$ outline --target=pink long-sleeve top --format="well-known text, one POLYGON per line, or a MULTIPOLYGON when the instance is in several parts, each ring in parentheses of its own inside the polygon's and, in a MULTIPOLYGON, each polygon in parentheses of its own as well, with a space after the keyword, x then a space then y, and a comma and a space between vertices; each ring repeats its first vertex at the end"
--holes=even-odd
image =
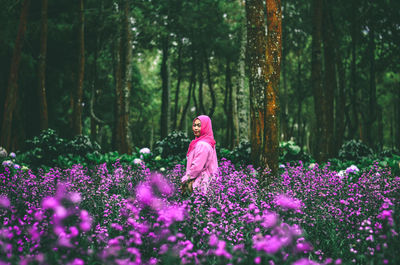
POLYGON ((218 168, 218 164, 216 150, 211 145, 204 141, 199 141, 196 145, 194 149, 188 154, 187 159, 186 173, 181 181, 183 182, 189 179, 195 179, 193 185, 193 189, 196 189, 206 194, 210 181, 217 172, 218 168))

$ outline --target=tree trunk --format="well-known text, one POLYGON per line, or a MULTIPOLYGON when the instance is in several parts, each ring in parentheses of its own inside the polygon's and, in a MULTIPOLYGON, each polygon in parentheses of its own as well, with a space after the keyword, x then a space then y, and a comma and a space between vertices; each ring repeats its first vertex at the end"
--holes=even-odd
POLYGON ((80 0, 79 11, 79 30, 78 41, 79 45, 78 74, 77 84, 74 95, 74 104, 72 122, 73 122, 72 127, 74 135, 78 135, 82 134, 82 101, 83 91, 84 69, 85 64, 84 45, 84 0, 80 0))
POLYGON ((322 55, 321 42, 322 20, 322 0, 313 0, 312 3, 313 16, 312 19, 312 48, 311 77, 314 100, 314 108, 316 119, 315 133, 314 142, 314 150, 315 156, 318 162, 324 161, 326 158, 326 151, 324 148, 322 140, 324 139, 325 134, 326 130, 326 126, 324 116, 324 97, 322 83, 322 55))
POLYGON ((225 145, 227 148, 231 148, 232 140, 233 125, 232 106, 232 89, 230 61, 228 58, 226 64, 225 83, 225 87, 224 104, 223 108, 225 113, 226 119, 226 128, 225 145))
POLYGON ((324 9, 323 24, 324 28, 322 36, 323 40, 324 54, 325 74, 324 79, 325 81, 324 88, 325 86, 324 101, 325 110, 324 115, 325 123, 323 144, 325 150, 326 158, 334 157, 334 96, 337 89, 336 74, 335 59, 335 55, 333 41, 333 31, 330 19, 330 14, 328 5, 325 0, 324 9))
POLYGON ((175 94, 175 99, 173 123, 173 127, 175 131, 176 130, 178 125, 178 108, 180 87, 182 75, 182 64, 181 60, 182 54, 182 47, 183 45, 181 40, 179 40, 178 54, 177 81, 176 89, 175 94))
POLYGON ((40 52, 38 60, 38 77, 39 83, 38 88, 39 104, 39 108, 40 118, 39 116, 40 124, 40 130, 44 130, 48 128, 48 113, 46 93, 46 65, 47 43, 47 30, 48 26, 47 22, 47 18, 48 0, 42 0, 41 15, 41 27, 40 48, 40 52))
POLYGON ((358 27, 356 18, 357 16, 357 6, 353 3, 352 9, 353 13, 351 21, 351 52, 352 56, 351 65, 351 88, 350 95, 351 101, 350 99, 351 105, 351 120, 349 123, 349 138, 352 139, 356 138, 357 133, 359 125, 358 108, 359 103, 357 93, 358 95, 357 72, 356 53, 358 40, 357 35, 358 27))
POLYGON ((168 37, 164 37, 162 41, 162 52, 163 56, 161 66, 162 91, 161 117, 160 124, 160 136, 162 140, 167 136, 169 132, 170 116, 170 74, 169 51, 169 43, 168 37))
POLYGON ((398 82, 397 85, 397 93, 398 94, 394 93, 394 105, 396 109, 395 113, 394 114, 396 123, 395 121, 395 125, 395 145, 398 151, 399 149, 400 151, 400 122, 398 122, 400 119, 400 107, 398 103, 399 101, 400 103, 400 82, 398 82))
POLYGON ((264 17, 264 6, 262 1, 258 0, 246 0, 246 6, 247 28, 248 39, 247 48, 248 60, 250 72, 250 99, 251 131, 252 161, 256 167, 260 166, 271 170, 272 174, 275 175, 278 168, 278 135, 277 112, 278 108, 277 93, 279 84, 281 49, 281 6, 279 0, 266 0, 268 36, 268 44, 267 40, 264 17))
POLYGON ((196 75, 195 64, 195 58, 193 54, 192 61, 192 72, 190 80, 188 95, 186 103, 183 109, 179 124, 179 130, 182 131, 186 118, 187 109, 189 108, 191 98, 192 88, 196 85, 195 82, 196 75))
POLYGON ((16 108, 17 95, 18 89, 18 73, 20 60, 24 37, 25 36, 30 0, 24 0, 22 7, 17 37, 15 43, 11 64, 10 70, 10 74, 8 82, 4 104, 3 117, 1 128, 0 146, 4 147, 6 150, 10 148, 11 144, 11 140, 13 133, 12 127, 13 121, 13 115, 16 108))
POLYGON ((120 32, 118 40, 118 50, 116 54, 116 105, 115 109, 116 113, 115 122, 115 128, 114 139, 115 147, 119 153, 124 153, 131 154, 132 150, 129 116, 130 106, 129 108, 132 78, 132 46, 131 35, 130 12, 129 0, 124 0, 124 8, 122 11, 122 20, 120 32))
POLYGON ((266 121, 264 131, 266 143, 264 145, 264 152, 268 161, 268 165, 271 170, 273 175, 276 175, 278 170, 279 148, 278 120, 279 114, 279 105, 278 96, 280 80, 281 59, 282 47, 282 19, 281 0, 266 0, 267 16, 267 27, 268 31, 267 40, 267 86, 265 93, 266 93, 266 121))
POLYGON ((374 144, 374 140, 375 134, 374 136, 375 129, 374 125, 377 118, 377 108, 378 110, 376 95, 376 81, 375 58, 375 51, 376 47, 375 42, 375 31, 374 26, 371 22, 369 36, 369 53, 370 69, 369 88, 368 99, 367 109, 368 117, 366 118, 367 122, 367 127, 366 125, 365 131, 366 141, 369 146, 375 148, 374 144))
MULTIPOLYGON (((245 90, 245 73, 246 41, 247 37, 246 30, 246 26, 242 26, 241 30, 242 30, 241 34, 240 51, 238 66, 239 70, 238 82, 237 86, 236 97, 238 118, 238 122, 239 132, 238 134, 239 142, 248 141, 248 130, 249 126, 248 117, 248 110, 247 103, 249 99, 246 95, 245 90)), ((242 24, 245 25, 245 23, 242 24)))
POLYGON ((199 74, 199 88, 198 92, 199 106, 199 112, 203 114, 206 114, 206 112, 203 100, 203 85, 204 81, 203 70, 203 62, 205 59, 205 57, 203 56, 200 57, 199 71, 198 76, 199 74))
POLYGON ((210 91, 211 95, 211 107, 208 115, 211 119, 215 111, 216 105, 216 99, 215 92, 214 92, 212 80, 210 68, 210 64, 209 59, 207 54, 205 54, 205 60, 207 75, 208 87, 210 91))

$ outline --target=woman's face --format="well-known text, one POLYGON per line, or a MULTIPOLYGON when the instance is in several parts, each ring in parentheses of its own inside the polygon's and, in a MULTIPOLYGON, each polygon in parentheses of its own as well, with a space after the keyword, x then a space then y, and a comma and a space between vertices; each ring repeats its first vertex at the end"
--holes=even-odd
POLYGON ((196 119, 193 124, 192 127, 193 132, 195 136, 195 137, 199 137, 200 136, 201 128, 201 121, 198 119, 196 119))

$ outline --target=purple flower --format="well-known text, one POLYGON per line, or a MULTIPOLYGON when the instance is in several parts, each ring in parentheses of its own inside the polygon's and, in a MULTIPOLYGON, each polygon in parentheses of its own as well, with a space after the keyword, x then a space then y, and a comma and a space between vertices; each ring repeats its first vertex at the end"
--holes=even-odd
POLYGON ((42 204, 43 209, 55 209, 59 204, 58 200, 57 200, 53 197, 48 197, 43 199, 42 204))
POLYGON ((290 197, 283 194, 276 196, 275 201, 275 203, 285 210, 288 209, 299 210, 301 207, 301 201, 297 199, 293 198, 290 197))
POLYGON ((15 158, 16 156, 17 155, 13 152, 12 152, 8 155, 12 158, 15 158))
POLYGON ((0 195, 0 207, 7 208, 11 207, 10 206, 10 201, 6 196, 0 195))

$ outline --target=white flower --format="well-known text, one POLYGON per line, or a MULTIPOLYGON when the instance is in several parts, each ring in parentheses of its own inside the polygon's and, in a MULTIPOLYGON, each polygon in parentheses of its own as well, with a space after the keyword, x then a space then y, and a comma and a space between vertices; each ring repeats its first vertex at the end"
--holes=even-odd
POLYGON ((149 148, 145 147, 145 148, 140 149, 139 153, 144 154, 149 154, 151 152, 149 148))
POLYGON ((356 167, 358 166, 352 165, 346 169, 346 173, 355 173, 359 172, 359 169, 356 167))
POLYGON ((161 167, 160 170, 161 172, 165 172, 163 171, 167 170, 163 167, 161 167))
POLYGON ((157 155, 155 158, 156 161, 158 161, 162 159, 160 155, 157 155))
POLYGON ((281 164, 280 163, 279 168, 285 168, 285 165, 281 164))
POLYGON ((14 163, 10 160, 6 160, 2 162, 2 164, 4 167, 8 166, 12 166, 13 164, 14 163))
POLYGON ((317 167, 316 163, 311 163, 308 168, 311 169, 315 169, 317 167))
POLYGON ((12 158, 15 158, 16 156, 17 155, 13 152, 12 152, 8 155, 12 158))
POLYGON ((135 158, 133 161, 134 164, 138 164, 142 163, 142 160, 138 158, 135 158))
POLYGON ((342 171, 339 171, 337 175, 341 178, 339 179, 343 179, 344 178, 346 174, 345 170, 340 170, 342 171))

